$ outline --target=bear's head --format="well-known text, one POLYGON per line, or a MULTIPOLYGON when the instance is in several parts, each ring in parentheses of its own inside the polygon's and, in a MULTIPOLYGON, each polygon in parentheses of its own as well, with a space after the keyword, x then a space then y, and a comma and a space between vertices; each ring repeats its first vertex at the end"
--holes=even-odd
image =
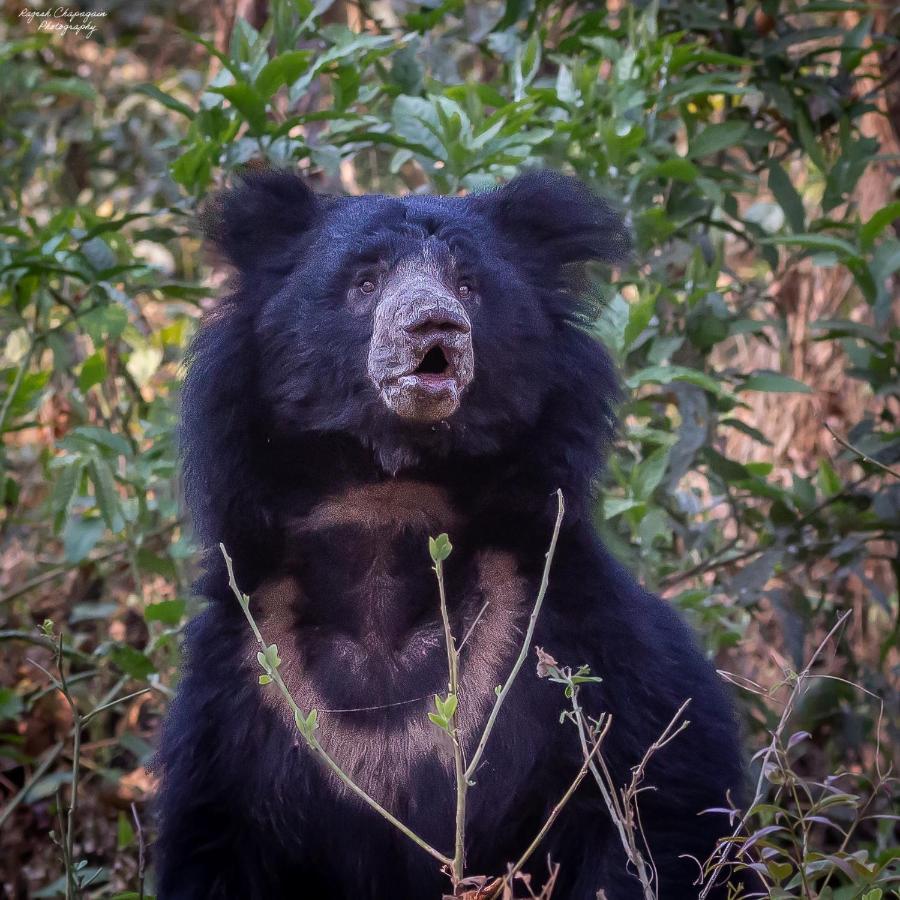
POLYGON ((437 464, 531 452, 552 479, 559 468, 595 468, 611 425, 615 382, 605 351, 579 325, 579 273, 588 261, 620 262, 630 242, 619 217, 577 180, 548 171, 522 175, 500 189, 467 196, 319 196, 297 175, 267 171, 251 174, 210 202, 205 213, 206 232, 237 272, 233 291, 210 315, 195 344, 185 393, 186 467, 196 495, 215 492, 216 454, 239 454, 246 468, 259 447, 295 445, 306 437, 338 436, 364 449, 388 476, 437 464), (252 437, 227 434, 223 423, 243 422, 252 437), (202 419, 219 421, 216 435, 202 419))

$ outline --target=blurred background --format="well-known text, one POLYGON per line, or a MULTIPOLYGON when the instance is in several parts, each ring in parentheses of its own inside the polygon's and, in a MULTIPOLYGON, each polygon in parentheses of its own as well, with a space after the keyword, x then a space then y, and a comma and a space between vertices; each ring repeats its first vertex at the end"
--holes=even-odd
POLYGON ((619 438, 597 493, 596 519, 612 549, 691 621, 738 698, 757 792, 736 848, 763 874, 771 896, 878 900, 896 895, 900 876, 896 764, 899 744, 900 328, 900 15, 892 3, 867 0, 705 0, 647 3, 264 0, 108 2, 37 11, 12 0, 0 26, 0 897, 152 897, 153 738, 177 683, 180 634, 202 602, 190 594, 197 563, 180 503, 176 437, 178 391, 186 345, 225 277, 203 253, 194 219, 200 199, 243 167, 281 166, 306 172, 318 188, 336 193, 482 190, 528 167, 547 165, 577 174, 626 213, 637 247, 631 267, 593 279, 594 313, 587 325, 612 351, 628 389, 619 438))

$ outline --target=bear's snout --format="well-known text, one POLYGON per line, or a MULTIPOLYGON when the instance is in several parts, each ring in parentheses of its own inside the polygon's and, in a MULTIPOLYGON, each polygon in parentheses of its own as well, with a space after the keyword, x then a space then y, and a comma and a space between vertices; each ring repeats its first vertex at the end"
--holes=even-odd
POLYGON ((474 356, 471 336, 472 324, 466 307, 447 285, 445 275, 426 259, 418 265, 407 264, 397 269, 386 279, 374 311, 373 329, 368 359, 368 373, 388 409, 401 418, 428 423, 447 419, 459 408, 462 394, 471 381, 474 373, 474 356))

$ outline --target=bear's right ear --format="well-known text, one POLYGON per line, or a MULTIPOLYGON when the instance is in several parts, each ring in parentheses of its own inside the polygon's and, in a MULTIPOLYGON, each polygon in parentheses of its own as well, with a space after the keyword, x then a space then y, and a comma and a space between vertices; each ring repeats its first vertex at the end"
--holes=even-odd
POLYGON ((312 228, 323 210, 320 200, 299 176, 279 170, 260 170, 243 174, 233 186, 218 193, 207 202, 201 212, 201 222, 205 236, 240 272, 251 274, 279 274, 290 270, 296 262, 296 246, 298 239, 312 228))
POLYGON ((614 264, 622 263, 629 257, 631 243, 630 235, 621 218, 606 202, 594 194, 580 180, 549 170, 537 170, 521 174, 500 188, 467 198, 472 207, 484 215, 504 233, 530 252, 561 265, 577 264, 593 260, 614 264))

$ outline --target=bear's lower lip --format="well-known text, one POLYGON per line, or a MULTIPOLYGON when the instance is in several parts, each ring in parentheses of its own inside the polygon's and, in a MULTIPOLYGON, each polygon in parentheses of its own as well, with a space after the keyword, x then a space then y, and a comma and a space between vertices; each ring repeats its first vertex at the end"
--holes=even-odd
POLYGON ((398 381, 401 388, 432 396, 457 393, 457 386, 456 379, 452 375, 432 373, 415 373, 400 377, 398 381))

